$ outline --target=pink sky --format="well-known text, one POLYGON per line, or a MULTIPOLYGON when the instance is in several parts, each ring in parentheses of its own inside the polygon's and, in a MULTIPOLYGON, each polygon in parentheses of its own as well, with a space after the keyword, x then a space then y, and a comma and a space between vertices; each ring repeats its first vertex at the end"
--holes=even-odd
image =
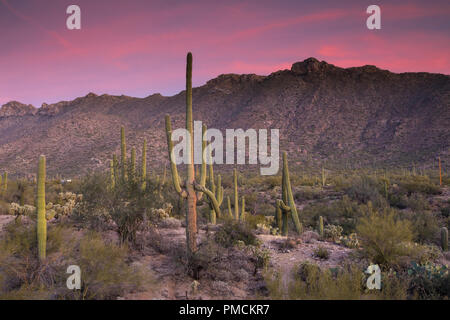
POLYGON ((78 0, 74 1, 28 0, 0 0, 0 105, 12 100, 37 105, 72 99, 90 92, 116 94, 144 97, 157 92, 171 96, 184 88, 185 53, 192 50, 194 57, 194 85, 198 86, 222 73, 253 73, 265 75, 280 69, 290 68, 292 63, 313 57, 344 67, 370 64, 396 72, 421 71, 450 74, 450 1, 316 1, 266 1, 262 0, 246 1, 176 1, 172 0, 150 1, 78 0), (66 7, 75 3, 81 7, 82 30, 66 30, 66 7), (371 4, 378 4, 381 8, 382 30, 367 30, 366 25, 366 7, 371 4))

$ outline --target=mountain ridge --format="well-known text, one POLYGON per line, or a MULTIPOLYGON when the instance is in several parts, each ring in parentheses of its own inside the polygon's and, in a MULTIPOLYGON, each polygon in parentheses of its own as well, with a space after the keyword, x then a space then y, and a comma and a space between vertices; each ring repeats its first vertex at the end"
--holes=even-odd
MULTIPOLYGON (((277 128, 281 130, 281 149, 290 151, 290 158, 300 165, 308 161, 319 163, 329 162, 388 165, 412 163, 431 164, 438 155, 448 160, 450 133, 446 123, 450 123, 450 76, 430 73, 394 73, 369 65, 359 67, 341 68, 313 58, 292 64, 291 69, 279 70, 265 76, 253 74, 223 74, 193 89, 194 119, 202 120, 210 127, 221 129, 232 128, 277 128)), ((47 155, 50 171, 73 175, 82 174, 88 170, 107 167, 111 154, 119 150, 119 126, 124 125, 127 129, 129 145, 139 149, 144 137, 149 141, 150 153, 157 164, 167 161, 167 152, 165 148, 164 116, 167 112, 172 115, 175 127, 182 127, 184 120, 184 90, 172 96, 165 96, 155 93, 143 98, 89 93, 73 100, 43 105, 39 108, 17 102, 9 102, 0 108, 0 169, 16 174, 28 174, 34 172, 37 156, 42 153, 47 155)))

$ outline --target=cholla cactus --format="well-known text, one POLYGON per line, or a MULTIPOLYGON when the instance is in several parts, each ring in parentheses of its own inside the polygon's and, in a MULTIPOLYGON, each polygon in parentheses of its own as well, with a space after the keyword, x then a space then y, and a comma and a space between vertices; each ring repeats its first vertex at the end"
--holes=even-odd
POLYGON ((20 220, 22 216, 34 217, 36 213, 36 207, 30 205, 26 205, 22 206, 16 203, 11 203, 9 206, 9 211, 8 209, 9 214, 14 215, 16 216, 15 220, 18 221, 20 220))

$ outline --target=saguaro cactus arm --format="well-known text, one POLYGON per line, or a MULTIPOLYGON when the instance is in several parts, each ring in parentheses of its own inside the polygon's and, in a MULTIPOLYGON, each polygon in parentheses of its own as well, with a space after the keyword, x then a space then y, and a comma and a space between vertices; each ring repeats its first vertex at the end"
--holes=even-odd
POLYGON ((166 129, 167 145, 168 143, 169 160, 171 169, 173 185, 177 193, 178 193, 183 197, 187 197, 187 196, 186 192, 182 189, 180 183, 180 179, 175 161, 173 158, 173 149, 174 147, 172 139, 172 131, 170 115, 166 115, 165 118, 166 129))
POLYGON ((220 206, 214 194, 214 193, 205 187, 200 185, 201 184, 195 184, 195 189, 204 193, 205 193, 211 203, 212 206, 216 213, 220 216, 221 212, 220 210, 220 206))

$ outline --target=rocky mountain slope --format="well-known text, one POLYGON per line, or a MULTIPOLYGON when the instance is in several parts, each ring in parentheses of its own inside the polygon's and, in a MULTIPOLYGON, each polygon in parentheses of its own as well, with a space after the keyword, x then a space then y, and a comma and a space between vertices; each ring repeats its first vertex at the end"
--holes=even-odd
MULTIPOLYGON (((210 127, 221 129, 232 128, 280 128, 281 149, 290 151, 289 157, 299 165, 307 162, 320 165, 322 163, 358 166, 374 165, 385 166, 420 164, 432 165, 439 155, 447 164, 450 158, 450 76, 441 74, 415 73, 397 74, 371 66, 344 69, 311 58, 293 64, 290 70, 277 71, 267 76, 230 74, 222 75, 193 90, 194 119, 202 120, 210 127)), ((153 167, 167 161, 164 125, 164 114, 172 114, 174 128, 183 126, 185 97, 184 91, 174 96, 167 97, 156 94, 143 98, 89 94, 83 97, 37 108, 14 101, 6 104, 0 109, 0 171, 7 170, 12 174, 29 174, 34 172, 39 154, 46 154, 49 174, 79 175, 89 170, 105 167, 114 152, 119 154, 120 124, 126 127, 128 147, 137 146, 138 152, 145 136, 149 144, 148 159, 153 167)), ((184 77, 184 70, 180 70, 180 77, 184 77)))

